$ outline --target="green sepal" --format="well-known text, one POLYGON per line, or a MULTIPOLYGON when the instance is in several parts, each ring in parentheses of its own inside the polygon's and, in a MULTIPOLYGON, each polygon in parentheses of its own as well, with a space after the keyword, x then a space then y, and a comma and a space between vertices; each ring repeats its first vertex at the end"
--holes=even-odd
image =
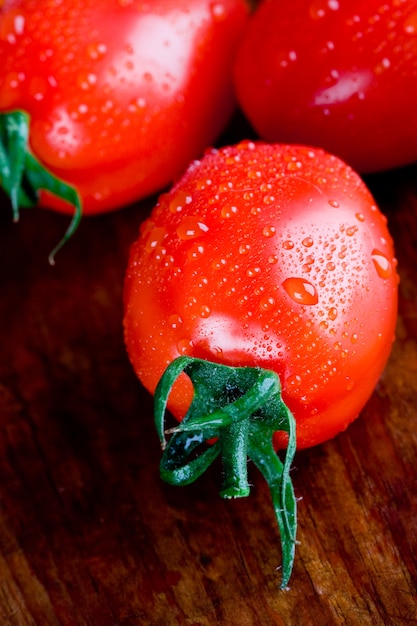
POLYGON ((30 151, 29 142, 29 135, 30 117, 25 111, 16 110, 0 114, 0 184, 11 200, 14 221, 18 221, 21 208, 31 208, 37 205, 39 201, 39 193, 43 189, 61 198, 74 207, 74 213, 70 224, 61 240, 49 255, 49 260, 53 264, 56 253, 74 233, 78 226, 82 215, 82 204, 78 193, 75 188, 55 176, 38 161, 30 151))
POLYGON ((246 497, 250 491, 247 473, 247 463, 250 458, 263 475, 268 484, 280 533, 282 556, 282 576, 281 589, 286 587, 291 575, 295 554, 297 522, 296 500, 290 474, 291 465, 296 451, 296 431, 294 417, 282 399, 280 379, 274 372, 256 367, 233 367, 185 356, 176 359, 167 367, 155 391, 154 415, 156 428, 163 450, 160 466, 161 479, 172 485, 185 485, 195 481, 220 454, 223 465, 223 483, 220 495, 225 498, 246 497), (185 373, 192 381, 194 392, 192 403, 182 421, 174 428, 165 430, 165 419, 169 395, 176 378, 185 373), (273 436, 276 431, 285 431, 288 435, 288 444, 282 462, 273 446, 273 436))

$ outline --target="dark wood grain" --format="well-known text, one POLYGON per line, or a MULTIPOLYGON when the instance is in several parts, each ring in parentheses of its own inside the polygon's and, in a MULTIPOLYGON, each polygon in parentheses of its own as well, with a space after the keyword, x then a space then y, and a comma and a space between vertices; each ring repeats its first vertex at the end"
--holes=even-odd
POLYGON ((154 200, 105 216, 84 220, 75 237, 59 254, 55 268, 48 265, 47 255, 67 225, 66 217, 40 210, 24 214, 20 223, 13 225, 6 200, 1 198, 0 225, 0 316, 1 326, 0 383, 0 624, 7 626, 114 626, 161 625, 352 626, 417 624, 417 166, 369 178, 368 183, 386 214, 395 239, 401 279, 398 333, 392 356, 378 386, 359 419, 345 432, 323 446, 297 453, 293 476, 299 503, 299 544, 290 591, 278 591, 279 542, 267 488, 256 473, 251 476, 254 486, 249 500, 223 501, 218 496, 220 467, 216 466, 203 478, 187 488, 171 488, 160 481, 158 471, 160 452, 152 421, 152 401, 135 377, 125 354, 122 332, 122 285, 128 249, 154 200))

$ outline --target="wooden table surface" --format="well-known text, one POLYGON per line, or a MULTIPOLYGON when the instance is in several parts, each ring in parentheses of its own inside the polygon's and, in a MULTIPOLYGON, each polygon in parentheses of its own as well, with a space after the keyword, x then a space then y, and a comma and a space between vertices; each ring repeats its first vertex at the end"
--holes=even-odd
POLYGON ((216 465, 194 485, 182 488, 166 486, 159 478, 160 449, 153 425, 151 399, 135 378, 125 352, 122 333, 122 284, 129 246, 155 199, 108 215, 84 220, 74 238, 59 253, 55 267, 48 266, 48 254, 68 224, 67 218, 44 210, 25 212, 19 224, 13 224, 5 197, 0 197, 0 305, 1 337, 0 370, 0 626, 74 626, 201 625, 356 626, 417 624, 417 165, 366 179, 388 219, 396 244, 401 280, 397 339, 386 371, 360 418, 346 432, 320 447, 297 453, 292 476, 299 501, 299 544, 290 590, 280 592, 278 567, 280 560, 278 536, 267 488, 254 469, 252 496, 239 502, 219 499, 220 468, 216 465))

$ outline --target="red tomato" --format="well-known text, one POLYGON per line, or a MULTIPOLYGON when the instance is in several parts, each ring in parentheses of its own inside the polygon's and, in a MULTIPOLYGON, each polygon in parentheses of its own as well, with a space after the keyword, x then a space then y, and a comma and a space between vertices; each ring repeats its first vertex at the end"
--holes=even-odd
POLYGON ((248 118, 263 139, 275 142, 293 142, 319 146, 340 157, 359 172, 371 172, 403 165, 417 160, 417 0, 367 0, 264 0, 253 17, 239 51, 236 66, 236 83, 239 101, 248 118))
MULTIPOLYGON (((0 111, 23 109, 31 115, 30 146, 35 156, 54 174, 75 187, 81 195, 85 214, 110 210, 152 193, 170 183, 223 129, 232 111, 234 101, 231 74, 231 67, 236 45, 247 19, 247 8, 244 0, 222 0, 221 4, 208 0, 155 0, 146 3, 139 0, 68 0, 64 2, 49 0, 5 0, 0 7, 0 111)), ((43 202, 62 210, 73 210, 50 197, 43 202)))
MULTIPOLYGON (((143 223, 139 237, 132 247, 125 283, 125 341, 135 371, 146 388, 153 392, 167 365, 180 355, 188 355, 230 365, 263 367, 279 374, 284 400, 297 419, 297 448, 312 446, 333 437, 355 419, 370 396, 387 362, 394 336, 397 312, 397 274, 392 242, 385 220, 358 174, 338 159, 320 150, 307 147, 244 142, 236 146, 208 151, 201 161, 195 161, 169 193, 162 195, 151 216, 143 223)), ((187 376, 177 381, 168 406, 177 418, 183 417, 193 394, 187 376)))

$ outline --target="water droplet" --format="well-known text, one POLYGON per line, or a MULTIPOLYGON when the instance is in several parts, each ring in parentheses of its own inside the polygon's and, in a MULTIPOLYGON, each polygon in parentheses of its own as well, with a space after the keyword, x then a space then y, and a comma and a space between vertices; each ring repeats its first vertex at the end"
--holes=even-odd
POLYGON ((333 11, 337 11, 339 8, 339 4, 338 0, 313 0, 310 5, 309 10, 309 14, 312 19, 320 19, 324 17, 328 11, 328 10, 333 11))
POLYGON ((192 260, 196 260, 204 254, 205 250, 204 246, 200 244, 196 244, 190 248, 187 254, 189 259, 192 260))
POLYGON ((225 193, 229 192, 229 190, 233 188, 233 183, 230 181, 226 182, 223 182, 219 184, 218 188, 220 193, 225 193))
POLYGON ((275 299, 272 297, 264 297, 260 302, 260 308, 265 311, 269 311, 274 308, 275 304, 275 299))
POLYGON ((283 249, 288 250, 290 250, 294 248, 294 243, 290 240, 285 240, 282 244, 283 249))
POLYGON ((292 171, 298 171, 302 169, 302 163, 299 161, 291 161, 287 163, 286 169, 291 172, 292 171))
POLYGON ((146 240, 145 246, 146 252, 152 252, 157 248, 161 246, 163 240, 167 232, 164 227, 154 227, 150 232, 146 240))
POLYGON ((346 229, 346 235, 350 237, 354 235, 358 230, 358 227, 356 226, 351 226, 346 229))
POLYGON ((302 240, 302 242, 303 246, 307 247, 311 247, 313 244, 314 243, 312 238, 311 237, 307 237, 302 240))
POLYGON ((407 34, 416 34, 417 32, 417 13, 416 11, 412 13, 406 18, 406 19, 404 23, 404 29, 407 34))
POLYGON ((177 192, 169 204, 169 211, 174 214, 181 211, 185 205, 192 203, 192 197, 188 194, 184 192, 177 192))
POLYGON ((391 61, 387 58, 383 58, 376 66, 374 69, 376 75, 380 75, 381 74, 391 66, 391 61))
POLYGON ((227 14, 226 9, 224 5, 218 2, 213 2, 210 6, 210 10, 214 20, 217 21, 222 21, 226 18, 227 14))
POLYGON ((328 311, 328 319, 330 319, 332 321, 336 320, 336 319, 338 315, 338 311, 335 307, 331 307, 328 311))
POLYGON ((180 355, 186 355, 191 353, 193 346, 193 344, 191 340, 187 339, 183 339, 179 340, 177 344, 177 349, 180 355))
POLYGON ((183 240, 189 240, 194 239, 208 232, 209 228, 196 216, 185 216, 176 230, 178 237, 183 240))
POLYGON ((137 113, 139 111, 144 111, 142 110, 146 108, 146 103, 147 105, 145 98, 141 97, 139 97, 134 99, 129 103, 128 108, 129 112, 133 113, 137 113))
POLYGON ((326 269, 329 271, 334 271, 336 266, 334 262, 330 261, 326 264, 326 269))
POLYGON ((230 206, 226 205, 222 207, 221 212, 221 217, 225 219, 227 219, 231 217, 237 213, 238 211, 237 207, 233 205, 234 206, 230 206))
POLYGON ((172 314, 168 319, 168 323, 172 330, 178 330, 182 327, 183 323, 182 318, 177 314, 172 314))
POLYGON ((246 254, 250 251, 251 247, 249 244, 241 244, 239 247, 239 253, 242 255, 246 254))
POLYGON ((88 72, 82 72, 77 75, 77 83, 79 87, 83 90, 87 90, 89 89, 97 83, 97 77, 94 73, 88 72))
POLYGON ((212 265, 213 269, 218 270, 220 270, 226 267, 227 263, 226 259, 222 258, 218 258, 218 259, 213 260, 212 265))
POLYGON ((315 305, 318 301, 318 296, 316 288, 309 282, 302 278, 296 277, 292 277, 287 279, 283 282, 283 286, 288 295, 297 303, 307 305, 315 305))
POLYGON ((300 387, 301 385, 302 380, 301 376, 297 374, 293 374, 288 377, 286 381, 286 386, 289 386, 293 388, 296 387, 300 387))
POLYGON ((378 274, 381 278, 386 279, 390 277, 392 273, 392 267, 390 262, 386 256, 383 253, 376 249, 372 251, 371 257, 373 261, 375 267, 378 274))
POLYGON ((361 213, 356 213, 355 216, 358 220, 358 221, 363 222, 365 221, 365 218, 363 214, 361 213))
POLYGON ((87 47, 87 55, 92 59, 97 60, 103 58, 107 51, 107 46, 103 43, 95 42, 91 42, 87 47))
POLYGON ((270 225, 264 227, 262 233, 265 237, 269 238, 273 237, 276 233, 276 229, 274 226, 270 225))
POLYGON ((331 199, 329 199, 328 202, 329 205, 334 208, 338 208, 340 206, 338 201, 331 199))
POLYGON ((209 306, 205 305, 204 305, 202 306, 201 306, 199 314, 200 314, 200 317, 204 318, 208 318, 211 314, 211 310, 209 306))

